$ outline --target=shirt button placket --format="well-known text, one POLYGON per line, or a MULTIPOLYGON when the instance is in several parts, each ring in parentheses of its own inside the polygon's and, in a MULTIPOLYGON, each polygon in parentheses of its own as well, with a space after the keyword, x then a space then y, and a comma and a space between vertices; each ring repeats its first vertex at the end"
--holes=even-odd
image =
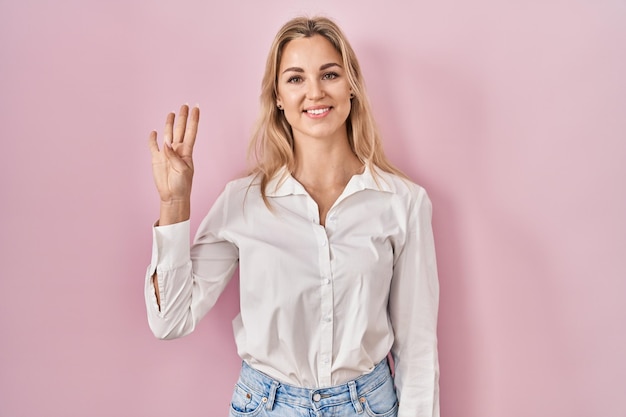
POLYGON ((332 282, 330 278, 330 253, 327 240, 324 240, 322 247, 326 248, 322 265, 322 275, 320 292, 322 296, 320 310, 321 315, 320 320, 321 331, 320 346, 320 369, 319 367, 320 383, 324 386, 331 386, 331 366, 333 351, 333 324, 332 320, 334 307, 333 306, 333 293, 332 282))
POLYGON ((319 383, 323 386, 331 386, 331 373, 333 342, 333 328, 334 304, 332 286, 330 262, 330 247, 325 229, 321 227, 319 236, 320 240, 319 255, 320 274, 321 278, 320 283, 320 311, 321 315, 320 320, 320 340, 318 369, 319 383))

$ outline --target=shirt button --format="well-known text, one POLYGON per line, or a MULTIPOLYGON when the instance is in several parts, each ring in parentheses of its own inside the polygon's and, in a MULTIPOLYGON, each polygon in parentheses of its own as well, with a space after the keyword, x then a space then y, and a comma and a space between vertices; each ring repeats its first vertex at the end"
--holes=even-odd
POLYGON ((326 322, 331 322, 332 320, 332 318, 331 317, 327 317, 323 320, 326 322))
POLYGON ((329 278, 325 278, 327 279, 324 279, 323 283, 324 281, 324 285, 325 284, 327 285, 331 283, 329 282, 331 282, 329 278))
POLYGON ((321 395, 319 393, 315 393, 313 396, 313 400, 316 402, 319 402, 321 399, 321 395))
POLYGON ((328 243, 324 240, 322 243, 322 245, 324 248, 327 244, 328 243))

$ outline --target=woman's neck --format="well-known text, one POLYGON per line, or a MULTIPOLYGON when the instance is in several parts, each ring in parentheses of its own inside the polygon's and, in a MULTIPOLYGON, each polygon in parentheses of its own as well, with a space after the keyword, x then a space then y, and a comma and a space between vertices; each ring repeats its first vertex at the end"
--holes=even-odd
POLYGON ((352 176, 363 171, 363 165, 349 146, 347 136, 345 139, 337 138, 330 140, 318 140, 296 141, 295 152, 295 168, 291 175, 307 188, 312 188, 345 187, 352 176))

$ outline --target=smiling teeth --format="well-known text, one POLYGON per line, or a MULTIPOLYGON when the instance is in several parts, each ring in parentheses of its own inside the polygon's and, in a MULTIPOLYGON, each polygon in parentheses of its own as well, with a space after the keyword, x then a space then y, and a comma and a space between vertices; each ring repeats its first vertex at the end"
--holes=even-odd
POLYGON ((330 108, 326 108, 322 109, 319 109, 307 110, 307 113, 315 115, 319 115, 324 113, 330 110, 328 109, 330 108))

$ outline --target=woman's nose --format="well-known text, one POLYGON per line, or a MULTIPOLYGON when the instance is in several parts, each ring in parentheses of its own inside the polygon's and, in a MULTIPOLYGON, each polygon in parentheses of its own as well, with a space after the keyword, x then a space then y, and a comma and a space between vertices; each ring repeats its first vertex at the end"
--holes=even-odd
POLYGON ((324 91, 322 86, 320 82, 320 80, 313 80, 308 83, 307 96, 307 98, 311 100, 317 100, 324 97, 324 91))

